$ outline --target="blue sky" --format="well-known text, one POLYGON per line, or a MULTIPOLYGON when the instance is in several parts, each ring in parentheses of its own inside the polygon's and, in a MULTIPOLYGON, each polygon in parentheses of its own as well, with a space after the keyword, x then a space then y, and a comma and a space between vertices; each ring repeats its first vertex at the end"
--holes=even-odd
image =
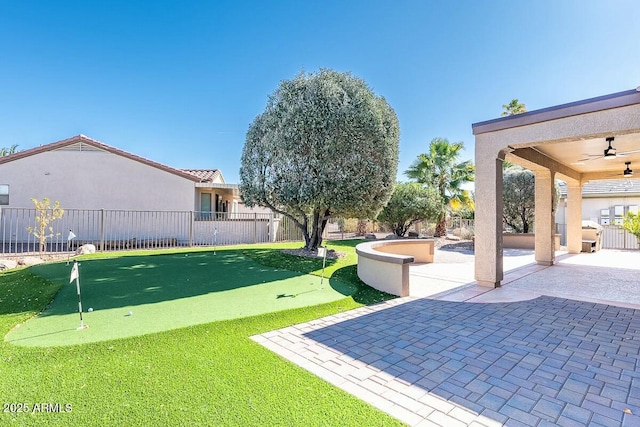
POLYGON ((23 150, 82 133, 116 147, 177 168, 220 168, 228 182, 237 183, 240 158, 247 128, 282 79, 290 79, 302 70, 313 72, 321 67, 350 72, 366 81, 376 93, 385 97, 398 115, 401 129, 399 179, 418 154, 425 152, 432 137, 442 137, 465 143, 464 159, 473 159, 475 146, 470 124, 499 117, 502 105, 517 97, 532 110, 640 87, 640 4, 637 0, 437 1, 116 1, 16 1, 0 0, 0 148, 17 144, 23 150))

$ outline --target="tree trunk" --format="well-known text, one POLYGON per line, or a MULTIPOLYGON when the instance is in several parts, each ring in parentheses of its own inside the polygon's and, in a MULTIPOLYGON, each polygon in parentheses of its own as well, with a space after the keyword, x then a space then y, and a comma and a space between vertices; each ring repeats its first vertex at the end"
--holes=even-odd
POLYGON ((358 218, 356 229, 356 234, 359 235, 364 236, 367 232, 368 225, 367 220, 359 219, 358 218))
POLYGON ((528 233, 529 231, 529 225, 526 214, 526 211, 523 209, 521 216, 522 224, 522 233, 528 233))
POLYGON ((434 233, 434 237, 442 237, 446 236, 447 232, 446 225, 446 216, 441 219, 440 220, 436 226, 435 232, 434 233))
POLYGON ((410 226, 410 225, 399 223, 392 227, 392 230, 396 236, 400 237, 404 237, 410 226))
POLYGON ((312 230, 310 235, 305 234, 305 248, 309 251, 315 251, 321 245, 323 240, 322 236, 325 228, 328 221, 330 212, 329 209, 315 209, 313 215, 312 230))
POLYGON ((309 235, 308 228, 308 220, 305 214, 304 218, 304 222, 302 223, 296 222, 296 225, 301 229, 305 242, 305 248, 309 246, 311 240, 311 236, 309 235))

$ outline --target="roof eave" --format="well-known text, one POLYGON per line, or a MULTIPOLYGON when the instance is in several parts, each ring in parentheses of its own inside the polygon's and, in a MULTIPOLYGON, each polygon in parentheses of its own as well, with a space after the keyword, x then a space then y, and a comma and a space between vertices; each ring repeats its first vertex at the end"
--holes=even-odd
POLYGON ((639 88, 574 102, 514 115, 499 118, 472 124, 473 135, 475 135, 543 122, 553 120, 600 111, 632 105, 640 104, 640 86, 639 88))
POLYGON ((184 178, 194 182, 199 182, 198 178, 188 173, 179 170, 116 148, 81 134, 70 138, 15 153, 8 156, 0 157, 0 164, 6 163, 49 151, 55 150, 76 143, 81 142, 106 151, 161 170, 184 178))

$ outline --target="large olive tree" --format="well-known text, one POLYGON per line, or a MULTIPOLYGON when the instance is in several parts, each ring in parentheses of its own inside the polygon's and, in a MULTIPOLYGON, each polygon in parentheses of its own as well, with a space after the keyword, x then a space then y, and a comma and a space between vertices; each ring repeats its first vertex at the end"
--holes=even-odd
POLYGON ((248 130, 241 160, 240 179, 241 198, 247 206, 264 206, 291 218, 304 234, 306 250, 315 250, 322 242, 322 233, 329 218, 333 216, 374 218, 390 197, 394 187, 398 161, 399 128, 396 114, 384 98, 375 95, 362 80, 349 74, 324 69, 312 74, 301 73, 291 80, 283 81, 269 99, 265 111, 256 117, 248 130))

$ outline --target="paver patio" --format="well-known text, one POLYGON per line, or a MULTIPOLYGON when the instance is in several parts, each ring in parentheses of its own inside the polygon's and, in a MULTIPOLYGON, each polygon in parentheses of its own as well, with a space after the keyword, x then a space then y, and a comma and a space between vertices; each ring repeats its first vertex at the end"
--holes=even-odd
POLYGON ((640 425, 640 309, 542 295, 536 298, 518 302, 476 303, 408 297, 358 309, 253 337, 258 342, 304 368, 410 425, 419 426, 584 426, 640 425))

